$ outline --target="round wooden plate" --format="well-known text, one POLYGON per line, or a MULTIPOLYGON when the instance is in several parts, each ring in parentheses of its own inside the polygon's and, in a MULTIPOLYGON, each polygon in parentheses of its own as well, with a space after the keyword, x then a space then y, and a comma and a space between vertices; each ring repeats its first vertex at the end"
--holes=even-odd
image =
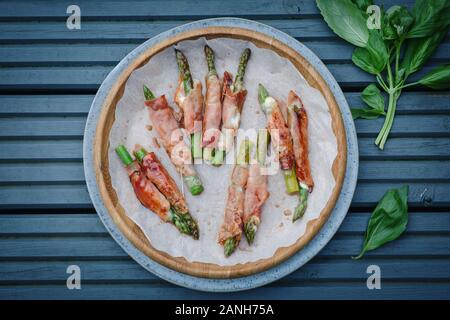
MULTIPOLYGON (((298 252, 310 242, 327 222, 340 196, 343 185, 346 189, 345 211, 347 211, 356 181, 357 164, 350 167, 347 162, 349 155, 357 155, 357 150, 353 122, 349 121, 349 110, 341 91, 332 77, 317 57, 298 42, 279 31, 258 23, 241 19, 211 19, 197 22, 179 27, 151 39, 136 49, 120 62, 103 83, 93 103, 86 128, 84 151, 86 177, 92 200, 103 221, 116 240, 128 251, 133 247, 134 254, 138 251, 139 261, 149 259, 161 267, 195 277, 220 279, 242 277, 247 278, 251 275, 262 272, 281 263, 298 252), (200 37, 212 38, 228 37, 250 41, 259 47, 270 49, 290 60, 308 82, 312 86, 321 91, 328 104, 332 119, 332 127, 337 139, 338 153, 332 168, 336 183, 334 190, 319 218, 309 222, 305 234, 294 244, 288 247, 278 249, 272 258, 230 266, 223 266, 207 263, 193 263, 181 258, 176 258, 153 248, 141 230, 127 215, 118 201, 116 193, 111 184, 108 159, 109 135, 114 119, 116 106, 122 95, 127 80, 131 73, 149 61, 153 55, 183 40, 194 39, 200 37), (350 173, 351 181, 349 187, 344 184, 350 173)), ((333 223, 339 225, 346 213, 339 221, 333 223)), ((327 234, 327 241, 333 235, 327 234)))

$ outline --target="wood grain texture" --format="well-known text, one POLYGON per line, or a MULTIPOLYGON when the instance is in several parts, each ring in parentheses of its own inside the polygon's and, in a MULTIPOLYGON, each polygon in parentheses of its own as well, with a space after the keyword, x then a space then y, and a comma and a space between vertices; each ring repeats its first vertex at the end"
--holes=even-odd
POLYGON ((340 112, 332 94, 326 83, 308 61, 291 48, 277 40, 263 34, 245 29, 218 27, 208 27, 179 34, 164 40, 148 49, 137 58, 131 62, 118 78, 106 98, 98 121, 94 144, 94 162, 97 182, 102 199, 110 215, 115 223, 133 245, 154 260, 168 267, 181 272, 196 276, 211 278, 231 278, 253 274, 263 271, 284 261, 306 245, 317 233, 326 221, 334 206, 339 196, 345 173, 347 150, 345 132, 340 112), (222 266, 210 263, 190 262, 180 257, 174 257, 153 248, 141 230, 128 217, 118 200, 110 179, 108 161, 109 135, 114 119, 116 105, 121 97, 127 80, 132 72, 143 65, 155 54, 183 40, 193 39, 204 36, 208 38, 226 37, 247 40, 262 48, 267 48, 290 60, 311 86, 321 91, 328 105, 332 120, 332 127, 337 139, 337 154, 332 168, 336 184, 328 201, 317 219, 310 221, 303 236, 298 239, 296 243, 288 247, 279 248, 271 258, 261 259, 255 262, 251 262, 229 266, 222 266))

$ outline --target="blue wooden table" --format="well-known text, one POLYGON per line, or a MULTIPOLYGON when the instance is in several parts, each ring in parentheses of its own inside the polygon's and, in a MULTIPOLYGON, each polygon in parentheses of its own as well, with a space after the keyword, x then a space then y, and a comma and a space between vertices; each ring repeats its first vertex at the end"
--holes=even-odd
MULTIPOLYGON (((315 52, 326 64, 340 84, 351 106, 362 106, 359 94, 373 79, 351 64, 352 47, 336 37, 324 23, 313 1, 233 1, 155 1, 99 2, 78 0, 74 2, 81 8, 81 30, 70 30, 66 28, 67 8, 73 1, 0 1, 0 299, 87 299, 234 298, 263 299, 384 298, 411 299, 450 298, 450 92, 435 92, 415 89, 405 92, 399 102, 398 111, 390 139, 384 151, 377 150, 373 142, 383 120, 356 121, 360 152, 360 170, 358 184, 350 212, 333 240, 308 264, 288 277, 262 288, 234 294, 216 294, 197 292, 175 286, 161 280, 138 265, 111 238, 97 217, 85 185, 82 162, 82 141, 86 116, 97 89, 110 70, 131 50, 147 39, 163 31, 190 21, 216 16, 237 16, 257 20, 282 30, 301 41, 315 52), (410 185, 410 221, 406 232, 400 239, 366 255, 363 260, 353 261, 350 257, 359 251, 370 212, 387 188, 398 186, 406 183, 410 185), (382 290, 367 290, 367 267, 373 264, 381 266, 382 290), (79 265, 82 273, 81 290, 69 290, 66 286, 68 265, 79 265)), ((450 42, 448 36, 425 69, 450 59, 450 42)), ((386 8, 402 1, 384 0, 386 8)), ((405 1, 410 7, 413 1, 405 1)))

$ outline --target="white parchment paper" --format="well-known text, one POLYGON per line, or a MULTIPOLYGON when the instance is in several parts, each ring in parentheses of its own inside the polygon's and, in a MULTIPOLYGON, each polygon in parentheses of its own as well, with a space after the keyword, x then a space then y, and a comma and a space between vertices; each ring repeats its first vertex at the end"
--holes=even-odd
POLYGON ((330 113, 326 101, 319 91, 309 86, 303 77, 289 61, 270 50, 258 48, 250 42, 226 38, 209 40, 201 39, 180 42, 176 47, 183 51, 189 61, 193 77, 202 81, 204 90, 207 67, 204 57, 203 48, 206 42, 216 53, 216 68, 221 76, 226 69, 235 75, 242 50, 248 46, 252 51, 245 77, 245 83, 248 93, 242 114, 241 128, 265 128, 266 120, 264 115, 260 110, 257 98, 257 84, 262 83, 275 98, 285 101, 289 90, 293 89, 301 96, 309 117, 309 137, 311 169, 315 185, 314 191, 309 197, 307 210, 303 218, 294 224, 291 222, 293 210, 298 202, 297 196, 290 196, 285 193, 284 180, 281 173, 269 177, 269 188, 270 196, 262 211, 262 221, 252 246, 248 246, 244 234, 238 250, 231 256, 225 259, 222 248, 217 242, 217 233, 222 222, 228 184, 232 166, 211 167, 208 163, 195 166, 205 186, 205 191, 199 196, 192 196, 189 192, 185 192, 191 213, 198 221, 200 232, 200 239, 196 240, 181 234, 170 224, 161 222, 159 218, 139 203, 129 182, 127 174, 114 150, 118 144, 124 144, 129 150, 133 150, 135 144, 140 144, 156 153, 169 172, 174 177, 180 188, 184 188, 182 180, 162 147, 158 148, 153 139, 157 134, 155 130, 150 130, 151 123, 144 102, 142 87, 144 83, 158 96, 165 93, 171 107, 175 106, 173 98, 178 79, 178 71, 173 48, 169 48, 156 55, 145 65, 132 73, 126 85, 124 93, 116 108, 115 121, 110 132, 109 168, 113 186, 121 204, 130 218, 139 225, 154 247, 175 257, 183 257, 189 261, 231 265, 272 257, 277 249, 294 244, 305 232, 308 221, 318 218, 332 193, 335 183, 332 171, 332 165, 337 153, 337 140, 332 130, 330 113))

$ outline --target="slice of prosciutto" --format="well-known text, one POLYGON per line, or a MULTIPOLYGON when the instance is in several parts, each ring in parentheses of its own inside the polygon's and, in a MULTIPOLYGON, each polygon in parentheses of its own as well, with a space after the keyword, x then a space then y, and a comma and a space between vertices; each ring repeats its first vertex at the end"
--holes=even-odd
POLYGON ((172 108, 170 108, 164 95, 160 96, 160 97, 150 100, 145 101, 145 104, 148 108, 151 121, 159 136, 166 151, 177 170, 180 173, 185 177, 196 176, 195 170, 192 164, 190 147, 186 143, 184 134, 175 118, 172 108))
POLYGON ((223 99, 222 110, 222 128, 227 136, 226 141, 228 145, 225 150, 229 150, 230 144, 230 140, 236 133, 239 128, 240 124, 241 113, 245 100, 247 94, 247 90, 243 89, 236 92, 232 91, 232 75, 225 71, 223 79, 223 86, 222 95, 223 99))
POLYGON ((288 170, 292 168, 294 164, 294 156, 293 143, 292 143, 290 131, 286 123, 278 102, 274 98, 268 97, 265 102, 267 113, 267 128, 270 134, 272 139, 272 143, 275 143, 277 145, 279 157, 280 166, 282 170, 288 170))
POLYGON ((312 192, 314 185, 312 177, 308 153, 309 153, 308 144, 308 120, 306 111, 300 97, 295 92, 291 90, 288 95, 288 99, 287 103, 288 107, 287 120, 292 137, 296 168, 296 175, 299 183, 306 185, 308 188, 309 192, 312 192))
POLYGON ((183 126, 189 134, 201 132, 202 121, 203 103, 202 85, 200 81, 196 80, 193 81, 193 87, 189 94, 186 94, 184 86, 183 79, 180 77, 177 89, 175 93, 174 100, 182 112, 183 126))
MULTIPOLYGON (((260 224, 261 209, 263 205, 269 197, 268 186, 268 179, 267 175, 261 175, 261 168, 259 164, 250 164, 249 174, 246 186, 244 206, 244 212, 243 221, 244 225, 248 225, 249 221, 253 226, 252 228, 256 228, 260 224)), ((255 229, 249 239, 249 232, 245 232, 250 243, 253 240, 255 229)))
POLYGON ((205 106, 203 118, 203 124, 202 147, 213 148, 217 147, 218 142, 220 137, 220 128, 222 117, 222 108, 221 85, 219 77, 215 74, 206 76, 206 85, 205 106))
POLYGON ((149 152, 142 159, 141 165, 142 169, 146 176, 158 189, 167 199, 172 206, 178 213, 185 214, 189 212, 189 210, 185 199, 175 182, 161 163, 154 152, 149 152))
POLYGON ((242 234, 243 221, 242 221, 244 210, 245 189, 248 177, 248 166, 236 165, 233 169, 231 176, 231 181, 229 186, 224 216, 224 221, 220 228, 218 239, 219 244, 224 245, 228 239, 233 238, 237 243, 240 241, 242 234))
POLYGON ((138 199, 142 204, 144 206, 152 211, 158 215, 163 221, 167 222, 171 221, 170 214, 170 203, 151 181, 146 177, 137 161, 133 161, 131 164, 126 167, 127 172, 131 183, 135 193, 138 199))

